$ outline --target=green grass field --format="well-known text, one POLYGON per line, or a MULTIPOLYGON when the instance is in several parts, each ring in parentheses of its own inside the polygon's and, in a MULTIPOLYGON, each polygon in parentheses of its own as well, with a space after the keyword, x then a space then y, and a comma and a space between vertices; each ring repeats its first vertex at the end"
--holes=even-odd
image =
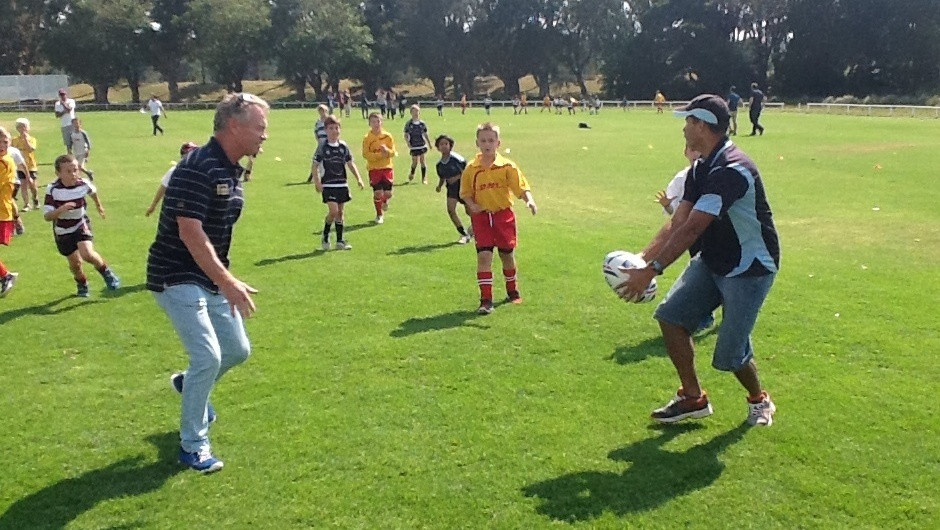
MULTIPOLYGON (((352 252, 315 252, 325 207, 305 179, 312 147, 313 111, 273 111, 264 155, 257 162, 231 255, 235 274, 258 288, 258 312, 248 325, 253 357, 222 379, 212 397, 220 416, 210 435, 226 469, 207 478, 176 465, 179 398, 168 386, 168 374, 185 367, 186 359, 172 328, 143 285, 145 258, 157 221, 142 214, 183 140, 205 141, 211 130, 210 112, 170 113, 164 138, 149 136, 149 117, 138 113, 86 113, 82 117, 95 145, 90 162, 109 217, 93 218, 97 247, 126 285, 111 295, 92 271, 90 300, 74 299, 74 283, 39 212, 24 213, 27 233, 0 250, 0 258, 21 276, 15 290, 0 302, 2 432, 0 436, 0 528, 304 528, 533 528, 554 525, 606 528, 929 528, 940 522, 936 480, 940 467, 936 422, 940 310, 940 197, 935 184, 940 121, 766 113, 766 136, 736 140, 759 164, 782 237, 783 267, 754 331, 758 365, 779 409, 771 429, 746 429, 744 394, 732 376, 709 368, 715 334, 700 336, 698 366, 717 412, 708 419, 670 428, 653 427, 647 414, 673 395, 678 383, 651 315, 656 304, 626 305, 611 293, 601 275, 601 260, 610 249, 640 250, 665 218, 652 198, 682 165, 682 121, 648 111, 605 110, 600 116, 515 115, 499 108, 492 116, 503 128, 503 144, 529 177, 540 211, 534 218, 520 205, 519 275, 525 303, 478 317, 474 249, 460 245, 433 185, 399 185, 385 224, 376 227, 369 192, 355 190, 346 216, 352 252)), ((449 132, 468 158, 481 109, 439 117, 425 109, 431 136, 449 132)), ((59 146, 57 122, 51 114, 30 116, 40 141, 41 183, 49 183, 59 146)), ((344 122, 343 135, 358 156, 365 124, 357 114, 344 122)), ((661 295, 680 273, 684 258, 661 277, 661 295)), ((409 159, 397 158, 396 179, 406 181, 409 159)), ((401 119, 385 125, 401 139, 401 119)), ((0 124, 10 127, 16 115, 0 114, 0 124)))

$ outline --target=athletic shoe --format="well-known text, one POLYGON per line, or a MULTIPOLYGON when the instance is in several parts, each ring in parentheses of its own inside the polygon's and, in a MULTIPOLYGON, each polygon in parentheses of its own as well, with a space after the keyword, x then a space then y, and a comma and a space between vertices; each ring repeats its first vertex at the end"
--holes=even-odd
POLYGON ((321 248, 325 251, 331 250, 330 249, 330 243, 328 237, 327 239, 323 239, 321 242, 321 248))
POLYGON ((752 426, 771 426, 773 421, 773 415, 777 409, 768 394, 764 391, 762 400, 757 403, 748 402, 749 411, 747 423, 752 426))
POLYGON ((76 294, 78 297, 87 298, 89 297, 89 287, 87 283, 81 283, 77 284, 77 290, 76 294))
POLYGON ((477 313, 483 315, 492 313, 494 309, 494 304, 493 306, 492 300, 486 299, 481 299, 479 308, 477 309, 477 313))
POLYGON ((19 274, 14 272, 9 272, 6 276, 0 279, 0 298, 4 297, 15 285, 16 280, 19 274))
POLYGON ((34 201, 33 205, 33 209, 39 209, 39 205, 38 201, 34 201))
POLYGON ((180 448, 179 459, 180 463, 189 467, 194 470, 204 474, 212 473, 220 470, 224 467, 224 463, 220 460, 214 457, 209 449, 205 449, 198 452, 189 453, 180 448))
POLYGON ((14 232, 15 235, 20 236, 18 235, 23 235, 25 232, 25 228, 21 221, 17 219, 15 223, 14 232))
POLYGON ((113 290, 120 288, 121 284, 120 278, 112 272, 110 270, 104 274, 104 278, 108 289, 113 290))
POLYGON ((682 388, 677 391, 677 395, 664 406, 652 412, 651 418, 662 423, 673 423, 689 417, 696 418, 703 418, 713 414, 713 409, 708 400, 707 395, 703 392, 702 396, 695 398, 686 396, 682 388))
POLYGON ((697 329, 696 328, 696 333, 701 332, 710 328, 714 325, 715 321, 714 314, 710 314, 700 322, 697 329))
POLYGON ((30 206, 27 204, 25 204, 22 209, 23 212, 28 212, 30 210, 30 206))
POLYGON ((344 241, 337 241, 334 247, 337 250, 350 250, 353 248, 350 244, 343 240, 344 241))
MULTIPOLYGON (((185 376, 185 372, 178 372, 171 375, 170 380, 171 385, 174 390, 181 395, 183 391, 183 385, 185 376)), ((210 401, 207 405, 207 409, 208 423, 214 423, 217 419, 217 415, 210 401)))
POLYGON ((508 292, 507 298, 508 302, 517 305, 522 303, 522 298, 520 293, 517 289, 512 291, 508 292))
POLYGON ((422 178, 422 184, 426 185, 428 184, 428 180, 426 178, 422 178))
POLYGON ((408 178, 409 183, 410 182, 414 180, 415 176, 414 174, 410 174, 408 178))
POLYGON ((462 245, 466 244, 470 242, 472 238, 468 235, 462 235, 457 241, 457 243, 462 245))
POLYGON ((375 219, 375 223, 378 224, 383 224, 384 222, 384 216, 380 215, 378 215, 375 219))

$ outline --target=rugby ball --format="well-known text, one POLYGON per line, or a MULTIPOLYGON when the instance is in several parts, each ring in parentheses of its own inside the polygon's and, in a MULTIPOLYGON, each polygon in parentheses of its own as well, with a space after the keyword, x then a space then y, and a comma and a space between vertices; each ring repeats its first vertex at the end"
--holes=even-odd
MULTIPOLYGON (((626 251, 618 250, 608 253, 604 259, 603 266, 603 274, 609 286, 616 291, 616 287, 624 282, 629 280, 629 272, 620 269, 626 269, 645 268, 647 265, 643 259, 636 255, 626 251)), ((654 277, 651 282, 642 295, 635 303, 641 303, 648 302, 654 299, 657 292, 657 282, 654 277)))

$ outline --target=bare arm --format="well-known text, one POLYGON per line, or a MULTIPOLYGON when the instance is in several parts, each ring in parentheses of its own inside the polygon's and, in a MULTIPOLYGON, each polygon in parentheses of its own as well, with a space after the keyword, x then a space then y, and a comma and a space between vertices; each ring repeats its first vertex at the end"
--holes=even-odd
POLYGON ((165 195, 166 187, 161 184, 158 189, 150 205, 146 211, 145 216, 150 216, 154 212, 157 205, 162 200, 165 195))
POLYGON ((104 208, 97 193, 91 193, 90 195, 92 199, 95 204, 100 217, 104 219, 106 217, 104 208))
POLYGON ((354 175, 356 177, 357 183, 360 189, 364 189, 364 183, 361 177, 359 170, 354 161, 350 160, 347 164, 347 166, 354 175))
POLYGON ((202 227, 202 222, 196 219, 183 217, 177 217, 180 238, 198 266, 220 290, 221 294, 227 299, 234 316, 236 310, 245 318, 249 317, 256 309, 250 295, 258 291, 233 276, 219 259, 211 242, 202 227))

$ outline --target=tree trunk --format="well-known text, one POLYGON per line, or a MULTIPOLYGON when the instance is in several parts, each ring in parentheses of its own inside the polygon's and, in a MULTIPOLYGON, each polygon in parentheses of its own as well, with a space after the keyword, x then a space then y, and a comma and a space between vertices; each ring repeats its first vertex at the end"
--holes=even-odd
POLYGON ((582 99, 589 97, 589 92, 586 86, 585 80, 583 74, 582 70, 576 70, 574 73, 576 77, 576 82, 580 89, 581 93, 582 99))
POLYGON ((514 74, 502 75, 498 75, 499 79, 503 82, 505 95, 509 97, 515 96, 521 92, 519 82, 519 76, 514 74))
POLYGON ((138 79, 129 79, 128 83, 131 93, 132 103, 136 104, 140 104, 140 84, 138 79))
POLYGON ((167 79, 168 90, 169 94, 169 101, 174 103, 179 102, 180 98, 178 82, 175 76, 172 76, 167 79))
POLYGON ((323 101, 323 82, 321 74, 316 73, 314 74, 309 74, 307 77, 307 81, 314 91, 314 101, 323 101))
POLYGON ((442 75, 438 76, 432 76, 431 80, 435 97, 439 96, 443 97, 446 90, 446 76, 442 75))
POLYGON ((93 85, 94 99, 95 103, 102 104, 109 104, 108 98, 109 84, 105 83, 97 83, 93 85))
POLYGON ((550 75, 546 72, 534 72, 533 75, 539 90, 538 94, 540 99, 550 94, 550 75))

